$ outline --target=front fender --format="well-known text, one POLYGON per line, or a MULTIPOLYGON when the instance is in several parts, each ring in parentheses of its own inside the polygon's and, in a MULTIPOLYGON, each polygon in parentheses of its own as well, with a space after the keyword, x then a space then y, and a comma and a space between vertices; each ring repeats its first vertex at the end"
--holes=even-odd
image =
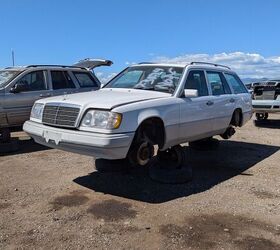
POLYGON ((138 121, 137 119, 138 126, 145 120, 149 119, 150 118, 158 118, 162 120, 164 125, 164 122, 158 110, 144 110, 140 112, 139 111, 138 117, 138 121))

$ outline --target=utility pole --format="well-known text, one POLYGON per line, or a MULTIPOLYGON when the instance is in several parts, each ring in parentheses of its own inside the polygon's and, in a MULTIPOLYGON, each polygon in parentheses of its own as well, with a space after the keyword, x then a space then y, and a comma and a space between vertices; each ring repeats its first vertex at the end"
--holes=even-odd
POLYGON ((12 57, 12 62, 13 68, 15 66, 15 62, 14 51, 15 50, 11 49, 12 57))

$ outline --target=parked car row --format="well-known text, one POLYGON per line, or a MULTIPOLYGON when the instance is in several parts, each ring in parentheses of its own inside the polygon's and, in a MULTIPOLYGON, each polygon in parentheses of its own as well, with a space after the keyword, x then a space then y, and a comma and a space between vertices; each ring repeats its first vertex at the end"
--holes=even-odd
POLYGON ((36 100, 48 97, 75 93, 80 92, 84 92, 92 90, 96 90, 100 88, 100 82, 92 70, 96 67, 101 66, 110 66, 113 62, 109 60, 91 59, 85 59, 72 66, 54 65, 31 65, 24 67, 11 67, 0 70, 0 141, 4 142, 9 140, 11 128, 22 126, 24 122, 29 119, 32 106, 36 100))
POLYGON ((269 113, 275 113, 280 112, 280 80, 271 80, 269 81, 263 82, 258 84, 253 87, 253 109, 256 114, 256 119, 259 120, 265 120, 269 117, 269 113))
MULTIPOLYGON (((50 147, 106 159, 125 159, 134 165, 147 165, 154 153, 154 145, 158 146, 161 155, 170 154, 171 149, 182 143, 203 140, 219 135, 226 139, 230 138, 234 133, 234 127, 242 126, 252 117, 252 104, 251 95, 236 73, 226 66, 199 62, 192 62, 185 65, 146 63, 139 64, 128 67, 118 74, 101 89, 96 91, 47 98, 36 101, 32 109, 30 120, 24 123, 24 129, 36 142, 50 147)), ((69 78, 81 70, 66 68, 69 78)), ((176 159, 180 160, 180 150, 174 150, 176 159)), ((94 75, 87 74, 89 79, 95 79, 94 75)), ((48 69, 46 74, 53 78, 48 69)))

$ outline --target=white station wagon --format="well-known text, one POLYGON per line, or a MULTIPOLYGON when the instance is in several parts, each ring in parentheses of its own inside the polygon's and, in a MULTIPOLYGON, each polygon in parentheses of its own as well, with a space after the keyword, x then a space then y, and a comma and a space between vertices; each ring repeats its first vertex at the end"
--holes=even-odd
POLYGON ((33 137, 36 142, 50 147, 106 159, 127 159, 135 165, 146 165, 154 153, 154 145, 158 145, 160 152, 164 152, 174 146, 187 142, 191 142, 220 135, 224 138, 228 138, 234 134, 234 126, 242 126, 251 118, 252 114, 251 96, 237 74, 225 66, 215 64, 198 62, 192 62, 185 65, 145 63, 141 63, 127 68, 121 72, 98 91, 47 98, 38 101, 34 104, 29 121, 24 124, 24 130, 33 137))

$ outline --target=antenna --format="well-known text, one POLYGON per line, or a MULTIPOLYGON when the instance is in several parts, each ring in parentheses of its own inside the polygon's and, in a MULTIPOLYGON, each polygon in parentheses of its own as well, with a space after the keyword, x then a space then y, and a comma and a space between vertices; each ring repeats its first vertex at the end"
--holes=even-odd
POLYGON ((12 65, 14 68, 15 64, 15 60, 14 51, 15 50, 11 49, 12 59, 12 65))

